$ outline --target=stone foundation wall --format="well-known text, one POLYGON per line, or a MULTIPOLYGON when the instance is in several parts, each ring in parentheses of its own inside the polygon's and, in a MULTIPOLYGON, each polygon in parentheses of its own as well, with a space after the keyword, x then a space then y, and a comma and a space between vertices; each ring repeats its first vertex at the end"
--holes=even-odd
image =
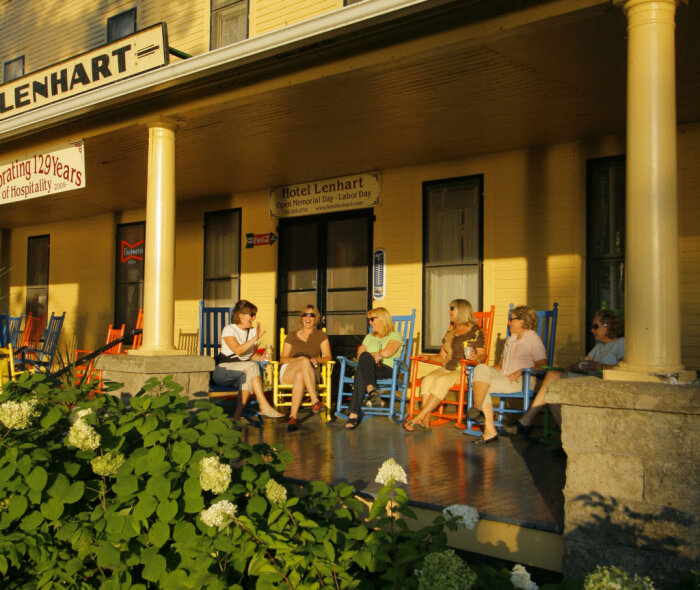
POLYGON ((97 359, 96 368, 103 370, 103 379, 123 384, 122 388, 113 392, 114 396, 123 393, 136 394, 147 380, 153 377, 161 379, 169 375, 184 388, 182 394, 192 398, 207 398, 208 394, 210 378, 210 372, 214 370, 214 359, 208 357, 185 355, 153 356, 127 355, 102 355, 97 359))
POLYGON ((606 381, 594 378, 560 380, 548 392, 547 402, 562 403, 562 442, 568 458, 565 491, 564 573, 567 578, 583 577, 599 564, 613 564, 635 573, 649 576, 658 588, 672 588, 681 572, 700 567, 700 387, 696 385, 676 385, 606 381))

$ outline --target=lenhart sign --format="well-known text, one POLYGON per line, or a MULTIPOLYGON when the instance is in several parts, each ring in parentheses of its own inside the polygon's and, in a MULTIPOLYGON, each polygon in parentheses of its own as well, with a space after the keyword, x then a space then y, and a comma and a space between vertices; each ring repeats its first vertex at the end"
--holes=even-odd
POLYGON ((270 214, 274 217, 288 217, 310 215, 344 210, 373 207, 380 204, 380 172, 375 172, 314 181, 277 188, 270 190, 270 214))
POLYGON ((28 75, 0 86, 0 121, 34 109, 129 77, 161 66, 168 63, 168 46, 165 25, 162 23, 108 45, 28 75))

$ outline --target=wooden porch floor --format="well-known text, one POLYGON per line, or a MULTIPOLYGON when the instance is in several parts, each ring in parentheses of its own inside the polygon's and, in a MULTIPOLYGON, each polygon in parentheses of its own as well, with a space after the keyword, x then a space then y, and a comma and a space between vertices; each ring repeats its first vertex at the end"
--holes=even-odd
POLYGON ((566 458, 555 454, 551 446, 532 441, 525 441, 514 435, 502 436, 498 443, 483 446, 471 444, 472 438, 450 425, 435 427, 430 431, 407 433, 398 425, 381 416, 367 419, 354 431, 346 431, 344 419, 324 423, 318 416, 300 413, 301 429, 291 434, 286 429, 286 420, 275 421, 265 420, 263 427, 245 426, 243 439, 250 444, 265 443, 280 443, 295 456, 285 472, 286 477, 304 481, 320 480, 329 483, 349 482, 357 491, 375 495, 381 485, 374 482, 378 467, 391 456, 405 469, 409 483, 404 486, 411 502, 424 508, 438 509, 456 503, 474 506, 483 518, 529 528, 559 533, 563 532, 564 492, 566 458))

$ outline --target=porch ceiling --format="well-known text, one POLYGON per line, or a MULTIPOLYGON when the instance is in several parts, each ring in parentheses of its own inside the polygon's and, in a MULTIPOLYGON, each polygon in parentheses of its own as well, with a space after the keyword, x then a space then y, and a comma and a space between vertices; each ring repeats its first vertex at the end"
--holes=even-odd
MULTIPOLYGON (((147 134, 142 122, 154 114, 165 112, 180 122, 177 138, 177 195, 180 201, 229 194, 363 171, 379 170, 575 139, 584 139, 625 132, 626 35, 624 14, 609 3, 477 37, 469 25, 444 29, 438 36, 421 38, 414 29, 384 31, 385 37, 361 38, 334 50, 333 59, 313 56, 292 63, 268 64, 266 72, 243 85, 238 80, 221 76, 194 90, 173 92, 144 103, 136 103, 38 136, 46 144, 54 137, 86 138, 87 188, 0 207, 0 226, 5 228, 37 223, 37 210, 45 222, 145 207, 147 134), (95 131, 97 125, 109 123, 109 131, 95 131)), ((678 122, 700 121, 700 16, 698 2, 680 8, 677 20, 678 122)), ((32 143, 17 142, 13 148, 32 151, 32 143)))

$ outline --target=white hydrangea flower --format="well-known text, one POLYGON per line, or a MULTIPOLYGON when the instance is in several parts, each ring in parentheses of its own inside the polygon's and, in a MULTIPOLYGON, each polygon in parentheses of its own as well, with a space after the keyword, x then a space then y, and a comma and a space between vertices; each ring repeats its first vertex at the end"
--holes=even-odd
POLYGON ((455 518, 458 525, 465 529, 472 530, 475 528, 479 520, 479 514, 476 508, 466 505, 454 504, 443 509, 443 515, 445 519, 455 518))
POLYGON ((530 579, 530 575, 522 564, 516 564, 512 569, 510 577, 512 583, 514 587, 524 590, 538 590, 538 585, 530 579))
POLYGON ((110 452, 104 455, 98 456, 92 459, 91 464, 94 473, 101 476, 110 477, 116 476, 118 470, 124 462, 125 458, 123 454, 114 454, 110 452))
POLYGON ((272 478, 267 482, 265 490, 266 496, 269 502, 275 504, 284 504, 287 500, 287 492, 285 487, 274 480, 272 478))
POLYGON ((74 424, 78 420, 82 418, 87 415, 94 414, 93 410, 90 408, 85 408, 76 411, 71 414, 69 418, 71 424, 74 424))
POLYGON ((237 509, 236 505, 225 499, 214 504, 200 513, 200 518, 205 525, 213 527, 221 527, 227 525, 235 516, 237 509))
POLYGON ((99 447, 101 439, 100 435, 89 425, 81 418, 72 425, 68 432, 66 440, 69 445, 74 446, 82 450, 93 450, 99 447))
POLYGON ((379 469, 375 481, 383 485, 388 485, 393 481, 403 483, 407 483, 407 475, 403 468, 392 458, 385 461, 379 469))
POLYGON ((203 491, 211 491, 216 494, 220 494, 227 490, 230 484, 232 470, 230 466, 220 463, 217 457, 205 457, 200 462, 200 485, 203 491))
POLYGON ((9 401, 0 404, 0 420, 7 429, 24 429, 28 427, 30 419, 39 415, 35 410, 37 403, 35 399, 21 402, 9 401))

